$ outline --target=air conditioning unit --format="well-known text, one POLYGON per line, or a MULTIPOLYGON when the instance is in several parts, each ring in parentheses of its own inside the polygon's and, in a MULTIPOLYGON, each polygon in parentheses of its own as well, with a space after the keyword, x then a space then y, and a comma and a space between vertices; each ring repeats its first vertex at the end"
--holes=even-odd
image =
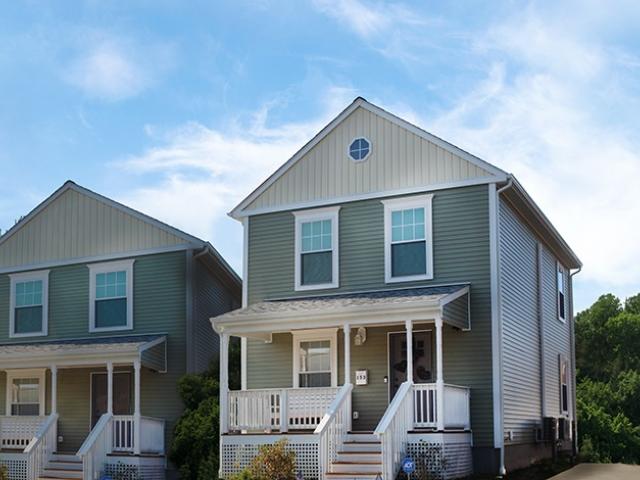
POLYGON ((543 420, 542 432, 543 442, 555 442, 558 438, 558 419, 554 417, 544 417, 543 420))
POLYGON ((571 437, 571 421, 567 418, 559 418, 558 421, 558 438, 561 440, 569 440, 571 437))

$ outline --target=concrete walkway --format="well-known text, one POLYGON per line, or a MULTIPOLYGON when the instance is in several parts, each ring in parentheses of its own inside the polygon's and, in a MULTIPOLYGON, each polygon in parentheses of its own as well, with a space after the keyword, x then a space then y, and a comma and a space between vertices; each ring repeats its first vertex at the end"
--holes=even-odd
POLYGON ((551 478, 550 480, 640 480, 640 466, 617 464, 586 464, 580 464, 562 473, 551 478))

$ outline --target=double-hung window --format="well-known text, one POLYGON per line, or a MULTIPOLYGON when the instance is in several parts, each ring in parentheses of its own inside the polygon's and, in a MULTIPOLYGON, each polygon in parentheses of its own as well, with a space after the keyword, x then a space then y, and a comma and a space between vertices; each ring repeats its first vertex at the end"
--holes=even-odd
POLYGON ((566 289, 565 270, 558 262, 557 267, 557 303, 558 319, 564 322, 566 318, 566 289))
POLYGON ((295 218, 295 290, 306 290, 338 287, 339 272, 338 241, 338 221, 339 207, 328 208, 294 212, 295 218))
POLYGON ((133 329, 133 259, 125 261, 113 262, 89 265, 90 273, 90 304, 89 317, 90 321, 89 330, 92 332, 122 330, 133 329))
POLYGON ((7 415, 16 416, 40 416, 44 415, 45 397, 45 374, 44 370, 13 370, 7 371, 7 415))
POLYGON ((10 337, 46 336, 48 332, 48 283, 49 271, 40 271, 11 275, 10 300, 10 337))
POLYGON ((336 348, 337 338, 337 330, 331 330, 298 332, 294 333, 294 377, 293 382, 295 388, 324 387, 337 386, 337 352, 336 348))
POLYGON ((560 370, 560 410, 562 415, 569 415, 569 388, 568 384, 569 380, 569 364, 567 359, 562 355, 559 356, 560 370))
POLYGON ((385 279, 386 283, 429 279, 433 278, 433 250, 432 227, 432 195, 421 195, 412 197, 388 200, 383 201, 385 212, 385 279))

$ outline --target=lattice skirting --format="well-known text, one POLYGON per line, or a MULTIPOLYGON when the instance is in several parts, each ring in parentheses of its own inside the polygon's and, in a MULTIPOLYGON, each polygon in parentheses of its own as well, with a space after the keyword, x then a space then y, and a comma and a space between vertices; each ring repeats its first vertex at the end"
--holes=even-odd
POLYGON ((466 477, 473 473, 471 446, 468 442, 456 443, 435 443, 422 441, 408 443, 408 450, 407 454, 414 459, 416 466, 416 474, 414 478, 421 479, 448 480, 466 477))
POLYGON ((28 480, 27 469, 27 461, 19 459, 0 459, 0 465, 3 465, 7 468, 9 480, 28 480))
MULTIPOLYGON (((264 441, 261 443, 241 444, 225 444, 224 441, 222 447, 221 470, 221 478, 228 478, 233 474, 237 473, 248 467, 254 457, 258 454, 259 448, 262 445, 275 443, 275 441, 264 441)), ((297 470, 302 473, 304 479, 319 479, 319 452, 317 443, 296 443, 294 437, 289 439, 289 443, 287 443, 287 450, 293 451, 296 455, 297 470)))
POLYGON ((163 466, 157 465, 128 465, 119 461, 118 463, 106 463, 103 473, 113 478, 117 478, 120 480, 165 480, 165 470, 163 466))

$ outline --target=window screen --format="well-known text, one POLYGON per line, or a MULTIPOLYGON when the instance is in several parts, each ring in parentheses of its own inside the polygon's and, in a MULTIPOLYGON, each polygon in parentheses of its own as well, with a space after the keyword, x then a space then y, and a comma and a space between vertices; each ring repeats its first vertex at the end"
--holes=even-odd
POLYGON ((117 271, 119 272, 98 273, 96 275, 95 328, 119 327, 127 325, 127 276, 125 271, 117 271))
POLYGON ((301 272, 300 276, 302 285, 307 285, 331 283, 333 274, 332 269, 333 258, 332 243, 332 224, 331 220, 319 220, 321 221, 303 222, 301 226, 301 260, 300 264, 301 272))
POLYGON ((398 210, 391 212, 391 273, 392 277, 401 277, 426 274, 425 208, 412 208, 410 209, 398 210))
POLYGON ((15 310, 14 333, 18 334, 35 333, 43 331, 43 280, 35 280, 33 281, 17 282, 15 285, 15 310))

